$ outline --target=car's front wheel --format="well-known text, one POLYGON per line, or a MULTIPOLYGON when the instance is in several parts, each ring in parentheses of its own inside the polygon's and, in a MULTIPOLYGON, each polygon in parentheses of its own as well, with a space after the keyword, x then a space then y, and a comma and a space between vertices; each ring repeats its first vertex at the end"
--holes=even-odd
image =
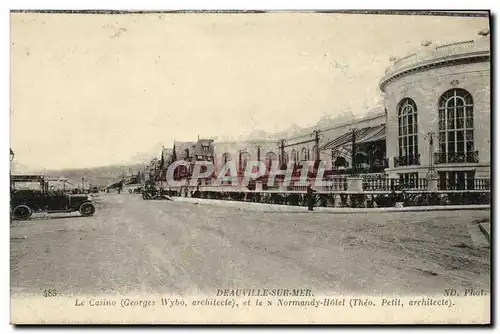
POLYGON ((87 202, 80 205, 79 211, 81 215, 86 217, 91 216, 95 213, 95 208, 93 204, 87 202))
POLYGON ((16 207, 15 207, 13 211, 13 217, 19 220, 26 220, 30 218, 32 214, 32 210, 26 205, 20 205, 16 207))

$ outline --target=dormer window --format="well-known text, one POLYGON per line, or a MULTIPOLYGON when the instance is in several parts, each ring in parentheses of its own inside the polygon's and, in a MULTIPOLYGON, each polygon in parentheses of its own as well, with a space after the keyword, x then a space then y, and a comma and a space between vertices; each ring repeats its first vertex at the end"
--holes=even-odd
POLYGON ((208 152, 209 150, 209 146, 205 145, 202 145, 202 147, 203 151, 208 152))

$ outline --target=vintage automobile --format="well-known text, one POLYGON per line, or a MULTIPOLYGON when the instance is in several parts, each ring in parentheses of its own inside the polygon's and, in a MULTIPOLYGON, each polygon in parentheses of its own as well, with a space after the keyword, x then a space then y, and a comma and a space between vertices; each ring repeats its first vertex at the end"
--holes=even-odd
POLYGON ((12 216, 16 219, 21 220, 28 220, 34 212, 60 213, 65 212, 74 212, 79 211, 82 216, 92 216, 95 212, 95 208, 91 196, 84 194, 73 194, 60 190, 49 190, 49 179, 41 175, 11 175, 11 192, 10 207, 12 216))
POLYGON ((168 195, 167 197, 167 192, 162 188, 157 188, 154 183, 148 183, 148 182, 144 184, 144 187, 141 187, 142 197, 145 200, 155 200, 159 199, 164 200, 171 200, 171 199, 168 195))

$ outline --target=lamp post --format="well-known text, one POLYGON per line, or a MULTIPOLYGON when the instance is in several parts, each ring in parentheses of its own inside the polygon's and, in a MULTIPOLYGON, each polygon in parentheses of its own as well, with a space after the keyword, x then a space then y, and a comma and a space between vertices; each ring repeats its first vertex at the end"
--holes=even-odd
POLYGON ((429 142, 429 148, 428 146, 429 152, 429 160, 428 171, 426 175, 427 179, 434 179, 438 176, 435 170, 434 157, 434 139, 436 138, 436 134, 433 132, 429 132, 425 135, 424 139, 427 139, 429 142))

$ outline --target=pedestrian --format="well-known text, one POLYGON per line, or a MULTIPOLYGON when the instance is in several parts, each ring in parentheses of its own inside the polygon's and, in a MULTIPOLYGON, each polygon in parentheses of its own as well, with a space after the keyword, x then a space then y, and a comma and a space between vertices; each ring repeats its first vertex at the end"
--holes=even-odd
POLYGON ((307 195, 308 211, 314 211, 314 203, 315 197, 314 192, 317 192, 313 189, 312 188, 312 184, 310 181, 307 188, 307 195))

